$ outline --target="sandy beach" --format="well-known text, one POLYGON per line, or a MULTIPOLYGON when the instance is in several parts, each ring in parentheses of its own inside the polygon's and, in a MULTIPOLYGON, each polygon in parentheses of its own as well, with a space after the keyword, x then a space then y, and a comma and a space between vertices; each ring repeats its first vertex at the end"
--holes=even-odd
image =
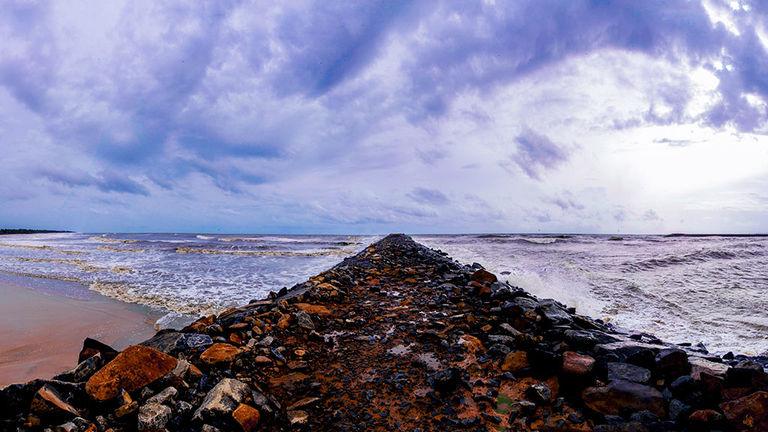
POLYGON ((90 291, 78 284, 53 280, 0 275, 0 368, 0 387, 13 383, 24 382, 34 378, 49 377, 74 366, 84 338, 91 337, 109 344, 118 349, 151 337, 154 333, 153 324, 162 313, 145 307, 120 302, 90 291))

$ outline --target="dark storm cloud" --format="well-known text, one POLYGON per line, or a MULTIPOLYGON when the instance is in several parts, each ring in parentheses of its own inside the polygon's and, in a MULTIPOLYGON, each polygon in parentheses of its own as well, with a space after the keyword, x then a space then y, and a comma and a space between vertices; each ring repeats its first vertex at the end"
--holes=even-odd
POLYGON ((74 188, 77 187, 94 187, 103 192, 112 192, 149 196, 148 190, 139 183, 123 175, 116 173, 103 171, 96 175, 80 171, 48 168, 38 170, 37 174, 51 182, 74 188))

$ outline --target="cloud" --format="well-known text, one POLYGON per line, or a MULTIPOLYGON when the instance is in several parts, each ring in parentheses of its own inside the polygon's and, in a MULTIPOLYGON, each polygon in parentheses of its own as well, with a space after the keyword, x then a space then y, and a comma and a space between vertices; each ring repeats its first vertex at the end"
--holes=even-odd
POLYGON ((103 171, 97 175, 94 175, 84 172, 70 170, 68 171, 50 168, 39 169, 37 174, 49 181, 69 187, 94 187, 103 192, 113 192, 149 196, 149 192, 146 187, 131 179, 113 172, 109 172, 103 171))
POLYGON ((642 220, 651 222, 652 221, 660 221, 662 220, 659 216, 656 211, 652 209, 648 209, 647 211, 643 213, 642 218, 642 220))
POLYGON ((419 187, 412 190, 408 195, 410 198, 419 203, 440 206, 448 204, 450 200, 446 195, 438 190, 419 187))
POLYGON ((533 179, 541 180, 542 171, 553 169, 564 163, 568 158, 568 151, 555 143, 545 136, 529 129, 524 129, 514 140, 517 146, 517 151, 511 158, 526 175, 533 179))

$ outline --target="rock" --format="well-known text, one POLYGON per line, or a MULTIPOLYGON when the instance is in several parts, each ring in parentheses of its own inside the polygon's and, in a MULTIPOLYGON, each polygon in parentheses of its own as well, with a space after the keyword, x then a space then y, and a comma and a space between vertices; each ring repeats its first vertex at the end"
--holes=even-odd
POLYGON ((175 387, 168 387, 159 393, 147 399, 146 404, 158 404, 169 405, 177 395, 178 391, 175 387))
POLYGON ((211 337, 205 334, 197 333, 184 333, 176 331, 164 331, 158 333, 153 337, 148 340, 141 343, 141 345, 147 346, 171 355, 176 355, 183 352, 184 353, 193 354, 201 351, 213 344, 211 337))
POLYGON ((312 319, 308 313, 301 310, 295 313, 297 325, 302 328, 310 331, 315 329, 314 323, 312 319))
POLYGON ((459 345, 463 346, 468 353, 475 353, 481 351, 485 349, 481 341, 477 337, 470 335, 466 334, 461 336, 458 342, 459 345))
POLYGON ((30 408, 30 412, 35 415, 44 420, 57 421, 67 420, 80 415, 79 411, 74 407, 63 399, 61 395, 50 385, 46 384, 41 387, 35 394, 32 400, 30 408))
POLYGON ((72 382, 84 382, 100 369, 104 365, 104 361, 100 352, 94 355, 87 358, 78 364, 74 369, 55 376, 54 379, 72 382))
POLYGON ((154 349, 136 344, 127 348, 89 379, 86 384, 85 389, 89 396, 96 400, 102 401, 111 399, 117 396, 121 389, 131 392, 148 385, 172 371, 177 366, 177 359, 154 349))
POLYGON ((260 419, 260 412, 255 408, 245 404, 241 404, 233 411, 232 415, 235 420, 240 425, 244 432, 250 432, 257 429, 260 419))
POLYGON ((693 430, 707 430, 718 429, 722 427, 724 422, 725 417, 719 412, 712 409, 704 409, 695 411, 688 416, 688 421, 693 430))
POLYGON ((540 302, 538 307, 536 309, 549 324, 554 325, 564 325, 572 323, 572 317, 559 303, 553 300, 548 299, 540 302))
POLYGON ((524 351, 514 351, 507 354, 503 362, 502 361, 501 369, 506 372, 518 372, 529 367, 528 353, 524 351))
POLYGON ((164 430, 167 424, 171 420, 172 414, 171 408, 157 403, 148 403, 139 408, 138 419, 138 431, 160 431, 164 430))
POLYGON ((231 363, 241 352, 241 350, 232 345, 224 343, 215 343, 203 352, 200 356, 200 360, 205 363, 211 365, 215 365, 223 363, 231 363))
POLYGON ((592 371, 596 360, 592 357, 587 355, 583 355, 572 351, 568 351, 563 354, 562 372, 566 375, 578 377, 588 376, 592 371))
POLYGON ((680 349, 672 348, 668 348, 660 351, 655 357, 656 367, 657 371, 663 376, 669 379, 674 379, 682 375, 690 374, 691 367, 688 361, 688 356, 686 352, 680 349))
POLYGON ((485 284, 491 284, 498 281, 497 277, 493 274, 483 269, 479 269, 474 272, 471 276, 471 280, 485 284))
POLYGON ((295 306, 302 311, 310 314, 323 316, 327 316, 332 314, 330 310, 326 307, 322 305, 316 305, 304 303, 296 303, 295 306))
POLYGON ((678 399, 672 399, 669 404, 669 418, 676 421, 682 419, 687 418, 691 411, 691 407, 678 399))
POLYGON ((607 363, 607 377, 609 381, 616 381, 620 380, 633 382, 643 384, 647 384, 651 378, 651 372, 647 369, 628 363, 612 362, 607 363))
POLYGON ((549 402, 552 397, 552 392, 550 388, 546 384, 542 383, 530 385, 526 390, 526 393, 531 400, 541 403, 545 403, 549 402))
POLYGON ((86 338, 83 343, 83 346, 78 357, 78 364, 81 363, 88 358, 100 353, 102 358, 106 362, 111 361, 118 353, 115 349, 103 343, 91 338, 86 338))
POLYGON ((117 418, 122 418, 134 414, 139 408, 138 402, 134 401, 129 402, 124 404, 119 407, 115 410, 114 415, 117 418))
POLYGON ((582 392, 582 398, 586 406, 595 411, 605 415, 620 415, 643 410, 647 410, 660 417, 666 417, 664 399, 661 393, 655 388, 632 382, 619 380, 612 382, 606 386, 589 387, 582 392))
POLYGON ((738 399, 727 402, 721 404, 720 407, 729 424, 736 430, 751 431, 764 431, 768 430, 768 392, 763 391, 759 391, 738 399))
POLYGON ((289 422, 291 426, 300 426, 305 424, 308 422, 309 414, 305 411, 299 410, 287 411, 287 413, 289 422))
POLYGON ((742 387, 753 388, 758 387, 765 383, 765 373, 761 364, 751 360, 742 360, 734 366, 728 369, 725 375, 726 384, 730 387, 742 387))
POLYGON ((214 418, 227 416, 234 411, 237 406, 250 394, 251 390, 249 386, 235 379, 229 378, 224 378, 212 389, 208 393, 203 401, 195 412, 193 417, 194 419, 206 421, 214 418))
POLYGON ((450 369, 443 370, 430 375, 429 380, 430 383, 435 390, 444 393, 450 393, 456 389, 462 381, 462 370, 458 368, 448 368, 450 369))
POLYGON ((729 366, 722 363, 713 362, 700 357, 692 356, 694 357, 689 357, 689 362, 691 366, 691 375, 694 379, 699 380, 702 372, 705 372, 711 375, 724 377, 729 367, 729 366))

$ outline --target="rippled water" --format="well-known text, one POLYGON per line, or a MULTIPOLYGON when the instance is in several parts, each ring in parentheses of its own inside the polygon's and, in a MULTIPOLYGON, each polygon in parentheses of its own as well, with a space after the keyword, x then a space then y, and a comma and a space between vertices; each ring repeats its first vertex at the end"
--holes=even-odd
POLYGON ((207 313, 224 307, 243 304, 253 299, 262 298, 270 291, 293 285, 333 265, 345 256, 355 253, 368 244, 368 238, 352 236, 253 236, 174 234, 46 234, 29 236, 0 236, 0 272, 77 281, 100 293, 126 301, 156 306, 180 313, 207 313))
POLYGON ((732 351, 755 354, 768 351, 768 237, 687 237, 629 236, 619 240, 604 236, 503 236, 421 236, 417 239, 427 245, 441 249, 462 262, 479 262, 502 277, 540 297, 554 298, 576 308, 581 313, 604 319, 624 328, 649 332, 672 342, 703 342, 713 352, 732 351))
MULTIPOLYGON (((704 342, 712 352, 734 351, 759 355, 768 349, 768 238, 627 236, 620 240, 602 236, 453 235, 449 236, 413 236, 417 241, 443 250, 463 263, 478 262, 510 282, 544 298, 556 298, 581 312, 629 329, 647 331, 673 342, 704 342)), ((47 234, 37 236, 0 236, 0 272, 77 281, 108 296, 185 313, 204 313, 263 297, 270 291, 293 285, 329 267, 380 237, 366 236, 266 236, 171 234, 47 234)))

